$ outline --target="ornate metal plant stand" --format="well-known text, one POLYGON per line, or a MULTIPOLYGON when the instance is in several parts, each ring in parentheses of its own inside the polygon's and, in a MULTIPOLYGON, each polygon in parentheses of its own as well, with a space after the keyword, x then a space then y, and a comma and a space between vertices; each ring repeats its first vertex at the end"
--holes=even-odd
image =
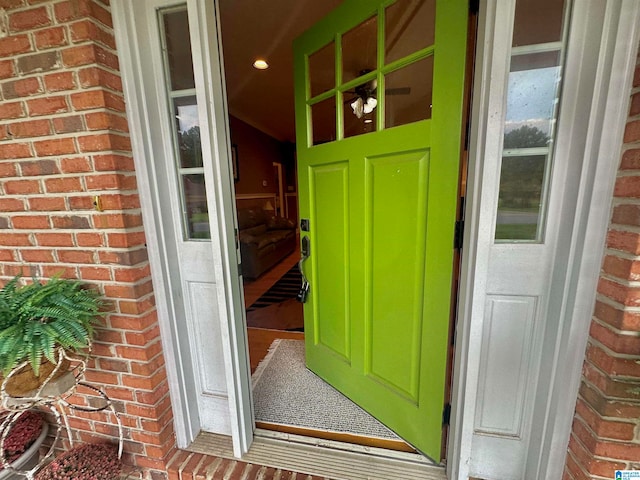
POLYGON ((28 362, 19 365, 8 374, 2 383, 0 394, 2 408, 10 412, 0 426, 0 465, 7 469, 28 479, 32 480, 36 474, 47 462, 53 456, 60 437, 61 430, 65 427, 69 444, 69 448, 73 448, 74 442, 68 418, 68 411, 97 412, 110 411, 115 419, 119 432, 118 459, 122 457, 123 441, 123 431, 121 419, 112 402, 106 394, 101 389, 82 381, 86 367, 86 359, 69 356, 64 350, 58 348, 57 355, 58 361, 56 367, 41 386, 24 396, 12 396, 7 393, 7 386, 11 380, 28 362), (52 412, 55 419, 55 438, 45 455, 36 466, 28 470, 16 470, 7 461, 4 455, 4 444, 12 425, 29 409, 47 410, 52 412), (103 404, 96 407, 73 404, 74 396, 79 386, 90 390, 98 394, 103 404), (68 361, 73 365, 72 369, 54 380, 62 365, 68 361))

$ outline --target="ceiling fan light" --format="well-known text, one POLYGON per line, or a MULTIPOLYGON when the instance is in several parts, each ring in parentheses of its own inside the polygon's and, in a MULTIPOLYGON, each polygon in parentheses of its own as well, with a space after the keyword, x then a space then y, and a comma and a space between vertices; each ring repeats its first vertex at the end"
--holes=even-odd
POLYGON ((363 101, 361 97, 357 97, 350 105, 353 110, 353 112, 356 116, 358 118, 362 118, 365 112, 365 107, 363 101))
POLYGON ((376 108, 377 104, 377 100, 376 98, 371 96, 367 100, 366 104, 363 105, 363 110, 365 114, 369 114, 370 113, 376 108))

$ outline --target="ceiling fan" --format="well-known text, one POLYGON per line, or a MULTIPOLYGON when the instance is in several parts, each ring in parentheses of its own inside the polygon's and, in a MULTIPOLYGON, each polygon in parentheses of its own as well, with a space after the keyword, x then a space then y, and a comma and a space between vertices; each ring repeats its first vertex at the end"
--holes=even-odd
MULTIPOLYGON (((345 92, 354 94, 356 96, 344 101, 349 103, 355 116, 360 119, 364 116, 373 112, 377 105, 377 80, 375 78, 365 83, 357 86, 353 90, 345 92)), ((411 93, 411 87, 399 87, 397 88, 389 88, 385 89, 385 95, 406 95, 411 93)), ((359 76, 362 76, 373 71, 368 69, 359 71, 359 76)))

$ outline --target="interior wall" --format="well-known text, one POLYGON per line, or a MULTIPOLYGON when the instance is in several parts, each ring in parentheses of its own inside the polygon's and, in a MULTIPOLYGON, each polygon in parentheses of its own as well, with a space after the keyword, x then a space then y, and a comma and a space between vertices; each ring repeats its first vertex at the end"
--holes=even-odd
POLYGON ((249 194, 276 194, 278 190, 274 173, 273 162, 282 162, 284 155, 284 144, 234 116, 230 116, 231 142, 235 145, 238 162, 239 179, 235 184, 236 195, 249 194))

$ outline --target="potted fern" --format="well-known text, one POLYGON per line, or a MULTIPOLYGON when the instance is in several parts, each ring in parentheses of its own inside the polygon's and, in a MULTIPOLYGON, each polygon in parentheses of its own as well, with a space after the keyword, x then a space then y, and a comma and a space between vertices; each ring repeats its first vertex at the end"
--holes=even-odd
POLYGON ((84 288, 79 281, 55 277, 44 283, 36 279, 24 285, 20 283, 20 276, 15 276, 0 291, 0 371, 4 377, 2 384, 2 393, 14 397, 22 397, 39 388, 44 382, 64 374, 69 367, 61 364, 68 359, 67 353, 75 354, 81 353, 90 347, 94 332, 94 325, 101 314, 100 310, 102 303, 96 291, 84 288))

